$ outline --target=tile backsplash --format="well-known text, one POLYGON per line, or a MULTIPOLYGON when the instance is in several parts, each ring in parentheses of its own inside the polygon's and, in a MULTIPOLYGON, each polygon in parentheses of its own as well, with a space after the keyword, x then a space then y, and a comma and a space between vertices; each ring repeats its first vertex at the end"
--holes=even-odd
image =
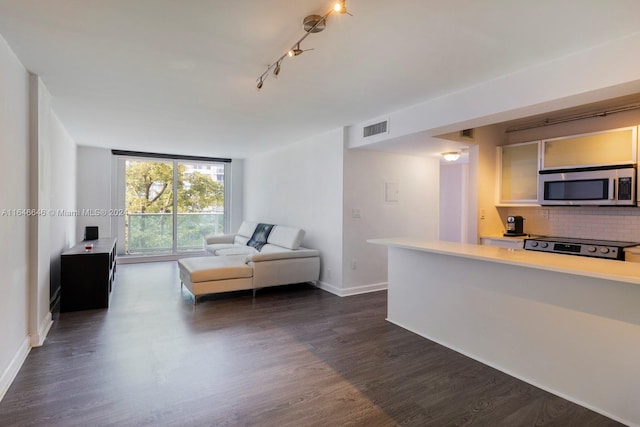
POLYGON ((539 235, 607 240, 640 242, 640 208, 632 207, 521 207, 508 209, 508 215, 521 215, 524 219, 524 232, 534 235, 539 235))

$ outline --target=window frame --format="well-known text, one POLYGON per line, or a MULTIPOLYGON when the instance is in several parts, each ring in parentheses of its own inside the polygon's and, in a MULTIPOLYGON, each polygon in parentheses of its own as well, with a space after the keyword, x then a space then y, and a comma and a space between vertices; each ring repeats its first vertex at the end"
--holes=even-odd
POLYGON ((178 164, 190 161, 200 164, 210 164, 223 167, 224 191, 223 218, 223 233, 228 233, 231 219, 230 205, 231 189, 231 159, 196 156, 173 155, 157 153, 151 153, 117 150, 112 150, 113 167, 112 196, 112 205, 123 212, 126 208, 126 164, 127 160, 144 161, 154 161, 171 162, 173 166, 173 187, 172 238, 172 247, 170 252, 159 254, 125 254, 125 216, 113 216, 111 220, 112 228, 121 244, 117 245, 118 256, 130 258, 160 259, 176 259, 187 254, 197 254, 197 251, 178 251, 177 244, 177 208, 178 164))

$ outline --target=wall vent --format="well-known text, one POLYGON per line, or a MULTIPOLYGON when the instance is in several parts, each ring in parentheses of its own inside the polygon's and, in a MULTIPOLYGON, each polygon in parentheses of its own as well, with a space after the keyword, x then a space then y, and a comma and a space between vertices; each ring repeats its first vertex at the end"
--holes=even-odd
POLYGON ((388 120, 384 120, 384 121, 366 126, 363 129, 363 138, 365 138, 377 135, 388 132, 388 120))
POLYGON ((474 129, 472 128, 470 129, 465 129, 461 131, 460 132, 460 137, 473 140, 474 138, 474 129))

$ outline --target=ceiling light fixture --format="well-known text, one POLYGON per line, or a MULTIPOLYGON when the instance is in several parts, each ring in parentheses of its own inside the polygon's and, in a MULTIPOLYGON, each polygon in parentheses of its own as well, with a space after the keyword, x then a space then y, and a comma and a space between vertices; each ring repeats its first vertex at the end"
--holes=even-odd
POLYGON ((264 82, 272 70, 274 77, 277 77, 280 72, 282 62, 285 57, 293 57, 298 56, 304 52, 314 48, 302 50, 300 46, 301 42, 304 41, 309 34, 323 31, 326 26, 326 18, 333 13, 347 14, 352 15, 347 11, 346 4, 346 0, 337 0, 329 11, 322 16, 318 15, 310 15, 304 18, 303 23, 303 27, 305 34, 284 54, 271 64, 267 66, 267 69, 256 79, 258 91, 262 88, 264 82))
POLYGON ((446 153, 441 153, 441 154, 446 161, 451 162, 458 160, 460 157, 460 153, 458 152, 444 152, 446 153))
POLYGON ((337 1, 334 5, 333 11, 334 10, 335 12, 342 13, 340 14, 348 13, 346 8, 345 1, 346 0, 340 0, 342 1, 337 1))
POLYGON ((291 57, 297 56, 303 53, 304 51, 300 49, 300 47, 299 42, 297 45, 288 52, 288 56, 291 57))

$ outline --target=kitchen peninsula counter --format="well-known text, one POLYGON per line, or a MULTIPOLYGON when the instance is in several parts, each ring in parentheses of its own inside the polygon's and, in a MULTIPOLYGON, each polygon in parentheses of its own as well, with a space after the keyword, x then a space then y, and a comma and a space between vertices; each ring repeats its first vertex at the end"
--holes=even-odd
POLYGON ((629 425, 640 425, 640 407, 637 403, 640 385, 640 264, 628 262, 478 245, 408 238, 369 239, 374 244, 388 246, 388 310, 387 319, 391 322, 534 385, 629 425))
MULTIPOLYGON (((368 241, 370 243, 460 257, 494 262, 589 277, 632 283, 640 285, 640 264, 613 260, 525 250, 515 250, 491 246, 429 240, 403 237, 404 238, 372 239, 368 241)), ((640 252, 640 248, 631 248, 626 250, 640 252)))

